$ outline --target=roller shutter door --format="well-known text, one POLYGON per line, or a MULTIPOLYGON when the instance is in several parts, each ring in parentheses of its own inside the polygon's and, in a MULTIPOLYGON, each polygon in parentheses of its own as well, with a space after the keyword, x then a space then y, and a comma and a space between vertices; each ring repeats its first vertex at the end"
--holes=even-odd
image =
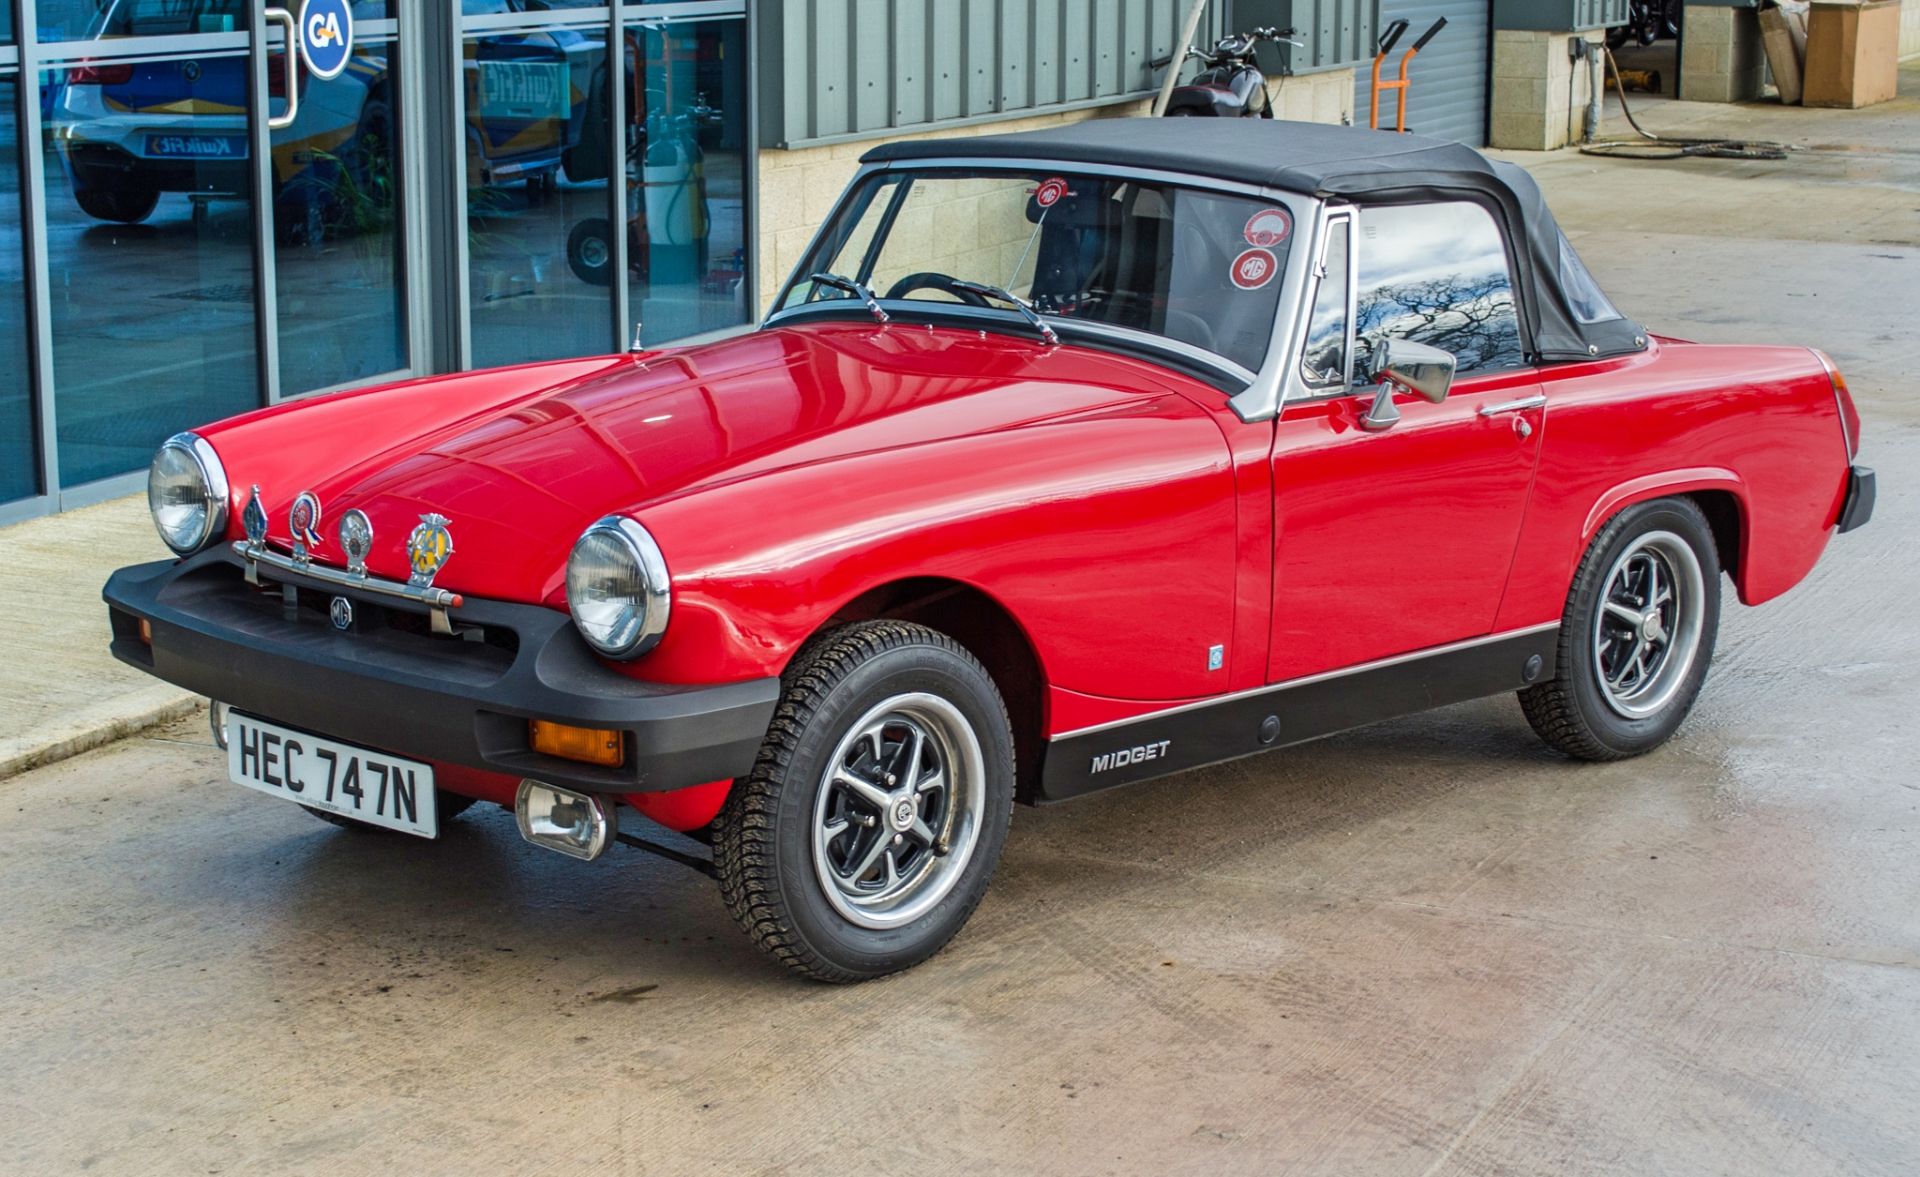
MULTIPOLYGON (((1414 59, 1409 70, 1412 80, 1407 120, 1408 130, 1482 147, 1486 140, 1488 80, 1490 76, 1490 3, 1486 0, 1380 0, 1377 28, 1384 29, 1393 19, 1406 18, 1411 25, 1382 67, 1383 78, 1394 77, 1399 56, 1441 15, 1448 19, 1447 25, 1414 59)), ((1371 74, 1369 60, 1359 68, 1355 122, 1365 126, 1369 106, 1371 74)), ((1385 129, 1393 127, 1394 99, 1389 92, 1382 95, 1380 123, 1385 129)))

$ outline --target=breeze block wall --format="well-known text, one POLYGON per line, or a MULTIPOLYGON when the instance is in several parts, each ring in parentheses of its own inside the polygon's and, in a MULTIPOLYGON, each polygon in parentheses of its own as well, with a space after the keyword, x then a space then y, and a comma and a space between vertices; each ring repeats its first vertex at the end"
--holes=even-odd
POLYGON ((1687 4, 1684 9, 1679 67, 1679 96, 1686 101, 1725 102, 1747 101, 1760 97, 1765 80, 1764 51, 1755 9, 1711 4, 1687 4))
POLYGON ((1591 69, 1588 61, 1572 59, 1568 43, 1577 36, 1596 46, 1604 42, 1603 28, 1577 32, 1499 29, 1494 34, 1489 146, 1525 150, 1554 150, 1580 140, 1586 108, 1591 98, 1591 69))

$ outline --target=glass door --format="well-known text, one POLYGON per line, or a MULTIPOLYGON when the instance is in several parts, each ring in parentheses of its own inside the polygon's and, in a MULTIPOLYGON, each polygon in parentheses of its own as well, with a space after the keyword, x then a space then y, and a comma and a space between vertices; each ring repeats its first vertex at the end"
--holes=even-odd
MULTIPOLYGON (((41 494, 39 452, 41 445, 33 404, 32 355, 29 346, 25 261, 28 253, 22 216, 0 214, 0 369, 9 375, 0 385, 0 508, 41 494)), ((0 5, 0 210, 21 210, 20 95, 21 81, 12 10, 0 5)))
POLYGON ((304 6, 287 0, 264 9, 262 103, 273 115, 264 131, 269 145, 259 184, 268 197, 266 246, 269 253, 272 393, 277 398, 408 374, 415 368, 408 300, 407 234, 403 217, 404 125, 410 99, 403 82, 402 36, 413 36, 401 1, 345 0, 304 6), (300 53, 288 52, 286 34, 304 15, 307 26, 299 29, 300 53))
POLYGON ((462 0, 460 37, 466 196, 466 237, 469 365, 483 367, 609 351, 618 346, 612 302, 611 108, 618 97, 608 51, 609 8, 589 0, 462 0))
POLYGON ((72 488, 144 469, 157 443, 181 427, 247 410, 259 403, 253 185, 248 165, 250 35, 243 0, 106 0, 102 3, 44 2, 38 11, 38 83, 57 485, 72 488))

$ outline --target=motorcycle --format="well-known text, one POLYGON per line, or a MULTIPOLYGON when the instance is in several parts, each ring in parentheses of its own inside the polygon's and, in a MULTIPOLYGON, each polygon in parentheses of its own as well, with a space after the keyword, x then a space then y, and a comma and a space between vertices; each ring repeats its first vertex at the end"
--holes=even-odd
POLYGON ((1651 45, 1661 38, 1678 38, 1683 0, 1631 0, 1627 23, 1607 29, 1606 42, 1610 48, 1619 49, 1631 41, 1643 46, 1651 45))
MULTIPOLYGON (((1193 80, 1174 89, 1164 112, 1167 117, 1274 117, 1272 95, 1268 92, 1266 76, 1254 57, 1255 46, 1263 40, 1302 48, 1302 42, 1292 39, 1299 30, 1291 27, 1284 29, 1262 28, 1221 38, 1209 52, 1190 46, 1180 58, 1198 57, 1203 67, 1193 80)), ((1150 62, 1151 68, 1174 67, 1174 57, 1170 55, 1150 62)), ((1292 74, 1290 64, 1283 62, 1279 75, 1283 80, 1292 74)))

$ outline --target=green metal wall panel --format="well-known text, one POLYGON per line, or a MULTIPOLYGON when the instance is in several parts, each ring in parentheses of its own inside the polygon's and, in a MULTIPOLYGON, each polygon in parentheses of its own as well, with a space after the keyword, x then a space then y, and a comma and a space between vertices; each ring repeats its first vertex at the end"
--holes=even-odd
POLYGON ((1507 30, 1565 32, 1624 24, 1628 16, 1629 0, 1494 0, 1494 28, 1507 30))
MULTIPOLYGON (((1172 51, 1187 9, 1187 0, 785 0, 764 5, 758 18, 762 141, 769 146, 797 147, 1142 98, 1153 94, 1161 75, 1147 63, 1172 51)), ((1227 32, 1226 0, 1212 0, 1195 40, 1208 43, 1227 32)), ((1324 0, 1330 7, 1359 10, 1365 0, 1324 0)))
MULTIPOLYGON (((1377 14, 1377 0, 1230 0, 1228 21, 1236 31, 1257 27, 1296 28, 1302 49, 1286 48, 1287 61, 1296 74, 1355 65, 1372 58, 1377 14)), ((1266 55, 1272 47, 1262 47, 1262 61, 1271 70, 1277 67, 1277 60, 1266 55)))

